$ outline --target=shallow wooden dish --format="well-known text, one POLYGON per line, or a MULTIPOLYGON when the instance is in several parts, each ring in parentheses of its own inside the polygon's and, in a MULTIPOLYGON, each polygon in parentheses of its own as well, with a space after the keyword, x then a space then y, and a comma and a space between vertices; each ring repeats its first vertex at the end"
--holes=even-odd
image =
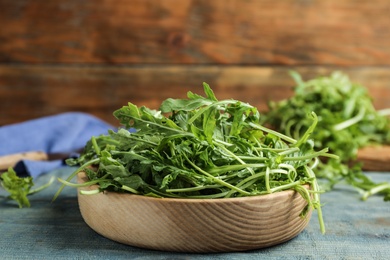
MULTIPOLYGON (((207 253, 205 252, 219 252, 240 251, 263 248, 282 243, 291 239, 298 235, 307 225, 311 216, 311 212, 304 218, 298 216, 307 203, 297 192, 290 190, 267 195, 242 198, 216 199, 188 199, 154 198, 145 196, 107 192, 94 195, 78 195, 79 206, 82 216, 87 224, 95 231, 103 236, 118 242, 138 247, 166 251, 207 253)), ((87 180, 85 173, 79 173, 77 180, 81 183, 87 180)), ((85 190, 96 189, 96 186, 80 188, 85 190)))

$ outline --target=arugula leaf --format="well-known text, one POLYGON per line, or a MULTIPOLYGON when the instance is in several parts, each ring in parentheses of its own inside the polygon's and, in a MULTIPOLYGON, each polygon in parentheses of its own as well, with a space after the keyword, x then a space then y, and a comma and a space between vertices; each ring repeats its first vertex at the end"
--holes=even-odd
POLYGON ((336 183, 345 182, 355 188, 363 194, 362 198, 365 199, 374 192, 382 194, 386 201, 390 196, 390 189, 386 188, 381 184, 377 184, 364 175, 360 164, 353 162, 356 158, 358 149, 371 144, 390 144, 390 119, 383 113, 376 111, 372 103, 372 99, 364 86, 351 82, 347 76, 340 72, 335 72, 328 76, 314 78, 305 82, 297 72, 290 72, 296 83, 294 95, 288 99, 277 102, 271 101, 269 105, 269 111, 263 119, 262 123, 268 124, 280 132, 298 139, 312 126, 312 122, 305 115, 313 110, 318 116, 318 124, 311 136, 315 143, 315 148, 328 147, 331 152, 339 156, 339 160, 330 159, 319 163, 316 174, 325 190, 331 190, 336 183), (379 185, 383 189, 376 189, 379 185))
POLYGON ((25 207, 23 206, 30 207, 30 202, 27 197, 33 185, 34 185, 32 177, 28 177, 22 178, 18 177, 15 171, 11 168, 10 168, 5 172, 0 175, 1 184, 4 189, 10 194, 9 197, 17 202, 20 208, 25 207))
POLYGON ((8 170, 0 175, 0 183, 3 188, 10 194, 8 197, 9 198, 16 201, 20 208, 27 207, 31 206, 28 196, 36 193, 50 186, 54 180, 54 178, 52 178, 45 184, 33 190, 34 182, 32 177, 19 177, 13 169, 14 168, 9 168, 8 170))

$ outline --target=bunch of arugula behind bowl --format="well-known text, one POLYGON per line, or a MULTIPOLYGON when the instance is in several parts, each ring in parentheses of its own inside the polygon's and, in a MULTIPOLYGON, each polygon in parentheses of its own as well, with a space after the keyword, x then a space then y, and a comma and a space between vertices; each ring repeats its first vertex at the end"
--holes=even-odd
POLYGON ((79 158, 66 161, 71 165, 82 165, 66 180, 59 180, 64 184, 53 198, 55 199, 65 185, 78 187, 98 184, 98 189, 91 191, 95 193, 106 191, 124 192, 155 197, 209 199, 263 195, 290 189, 299 192, 309 203, 302 214, 304 215, 312 208, 317 209, 321 232, 325 231, 322 218, 318 187, 314 171, 319 156, 338 158, 328 153, 326 148, 322 148, 318 151, 314 151, 314 142, 309 138, 317 123, 316 113, 309 114, 310 126, 305 133, 297 140, 260 125, 260 115, 256 108, 246 103, 235 100, 218 100, 209 86, 204 83, 205 97, 189 92, 186 99, 167 99, 161 105, 160 111, 151 110, 145 107, 138 107, 131 103, 114 112, 114 115, 124 127, 115 132, 110 130, 108 135, 94 137, 87 143, 83 153, 79 158), (90 180, 82 184, 74 184, 69 181, 80 171, 85 171, 90 180), (133 133, 128 129, 137 129, 133 133))
POLYGON ((328 76, 315 78, 305 82, 297 72, 290 72, 296 83, 294 95, 290 98, 277 102, 269 102, 269 112, 261 120, 278 131, 294 138, 298 138, 304 134, 311 124, 306 115, 314 111, 318 117, 318 126, 312 135, 315 147, 329 147, 330 151, 339 156, 339 160, 330 159, 319 163, 316 174, 322 181, 321 186, 328 190, 333 188, 335 184, 344 182, 358 189, 364 199, 373 194, 378 193, 384 196, 384 200, 390 200, 390 183, 374 183, 362 170, 362 165, 355 161, 358 149, 373 144, 390 144, 390 126, 389 109, 376 111, 372 103, 372 99, 364 86, 351 82, 347 76, 340 72, 335 72, 328 76))

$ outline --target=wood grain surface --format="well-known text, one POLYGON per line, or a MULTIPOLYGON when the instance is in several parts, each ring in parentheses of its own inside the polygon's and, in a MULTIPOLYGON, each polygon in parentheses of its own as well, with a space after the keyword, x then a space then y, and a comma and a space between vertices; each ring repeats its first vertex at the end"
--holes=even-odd
POLYGON ((358 151, 357 158, 358 161, 362 163, 362 168, 367 171, 374 171, 383 172, 390 171, 390 145, 385 145, 387 146, 369 146, 362 148, 358 151))
MULTIPOLYGON (((115 241, 134 246, 150 249, 168 251, 205 253, 210 252, 227 252, 242 251, 267 247, 287 241, 299 234, 308 225, 311 215, 311 209, 306 217, 301 217, 300 214, 307 203, 299 193, 291 190, 274 193, 270 195, 223 199, 190 199, 156 198, 144 196, 111 192, 106 192, 93 195, 78 195, 80 211, 85 222, 99 234, 115 241)), ((88 180, 84 172, 78 174, 78 182, 82 183, 88 180)), ((98 186, 94 186, 78 188, 82 190, 96 190, 98 186)))
POLYGON ((0 61, 22 63, 67 63, 122 64, 126 63, 149 64, 238 64, 326 65, 388 65, 390 61, 390 25, 389 20, 390 2, 383 0, 374 2, 349 0, 340 1, 290 0, 284 1, 260 0, 216 0, 212 1, 198 0, 165 0, 161 1, 149 0, 96 0, 92 2, 75 0, 37 0, 33 1, 25 0, 12 1, 8 0, 0 0, 0 18, 1 30, 0 61))
MULTIPOLYGON (((102 67, 90 66, 86 67, 13 65, 15 66, 0 65, 0 125, 15 123, 37 117, 69 111, 80 111, 90 113, 103 119, 113 124, 117 124, 117 120, 112 115, 113 111, 131 102, 139 106, 146 106, 153 109, 158 109, 162 101, 169 97, 178 98, 185 98, 188 90, 203 95, 202 82, 208 82, 219 99, 225 99, 232 98, 250 103, 261 111, 265 111, 269 100, 279 100, 290 97, 293 93, 294 82, 288 73, 291 68, 298 71, 307 79, 320 75, 327 75, 334 70, 342 68, 314 67, 263 67, 251 66, 247 67, 237 66, 169 66, 115 67, 106 66, 102 67)), ((373 97, 375 106, 379 109, 390 107, 390 74, 386 68, 377 67, 373 68, 352 68, 342 69, 353 81, 358 82, 366 86, 373 97)))
POLYGON ((390 1, 379 0, 374 3, 350 0, 340 1, 291 0, 283 1, 259 0, 217 0, 213 1, 197 0, 125 0, 98 0, 94 1, 62 0, 47 1, 43 0, 0 0, 0 122, 0 126, 48 115, 76 110, 93 114, 111 123, 117 123, 111 114, 114 110, 130 102, 156 109, 166 97, 185 97, 187 90, 202 92, 202 82, 209 83, 220 99, 233 98, 248 102, 262 110, 266 109, 268 100, 279 100, 291 96, 293 83, 287 72, 291 69, 297 70, 307 79, 339 70, 346 72, 352 80, 367 86, 377 108, 390 107, 390 1))

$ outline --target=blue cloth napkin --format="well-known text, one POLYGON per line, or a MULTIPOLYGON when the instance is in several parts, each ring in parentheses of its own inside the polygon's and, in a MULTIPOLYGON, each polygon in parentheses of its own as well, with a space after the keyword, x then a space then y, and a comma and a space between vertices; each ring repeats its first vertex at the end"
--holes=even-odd
MULTIPOLYGON (((97 136, 103 134, 107 134, 108 129, 115 129, 111 125, 89 114, 78 112, 70 112, 31 120, 20 123, 0 127, 0 156, 17 153, 32 151, 42 151, 49 154, 58 153, 71 153, 83 148, 88 140, 93 136, 97 136)), ((16 172, 21 175, 27 174, 35 178, 42 174, 63 166, 63 160, 60 159, 52 161, 38 161, 24 160, 18 163, 15 167, 16 172)))

